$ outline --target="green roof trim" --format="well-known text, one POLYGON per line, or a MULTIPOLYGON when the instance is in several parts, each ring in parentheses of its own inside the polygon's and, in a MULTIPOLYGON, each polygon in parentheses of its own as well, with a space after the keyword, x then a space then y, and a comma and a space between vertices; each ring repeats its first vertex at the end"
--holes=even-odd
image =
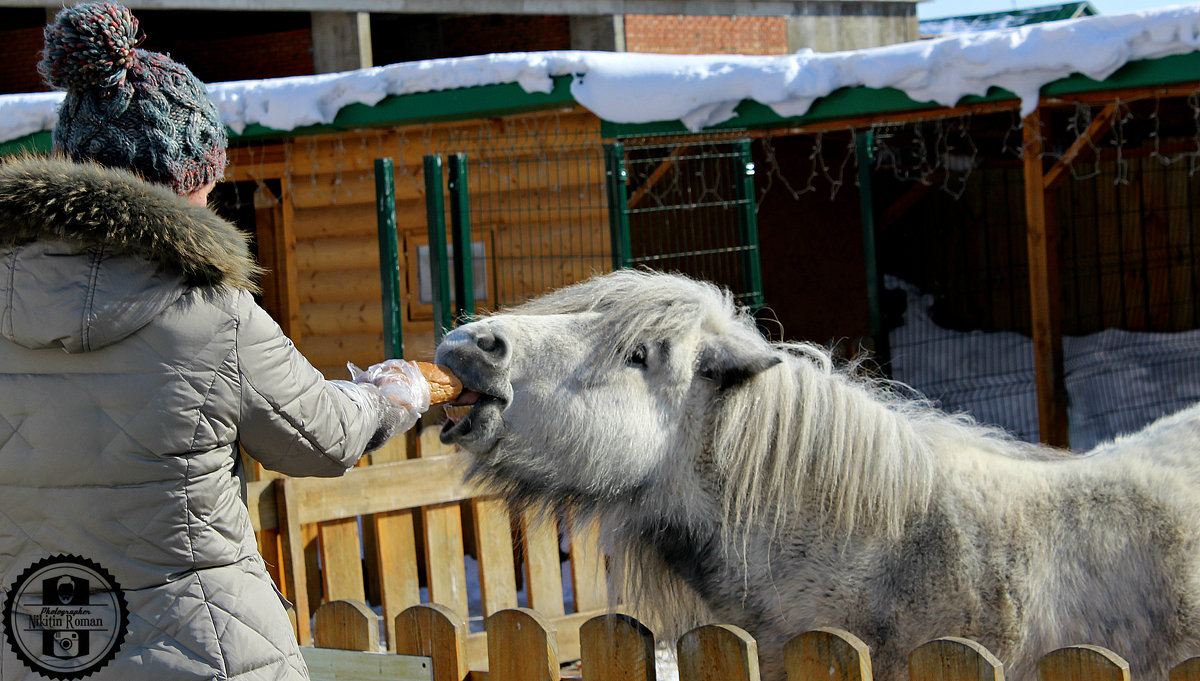
POLYGON ((472 119, 514 114, 574 104, 574 99, 570 91, 572 76, 553 77, 553 87, 550 93, 528 93, 515 83, 508 83, 386 97, 375 105, 352 104, 341 109, 330 124, 306 126, 287 131, 273 129, 257 124, 251 124, 241 133, 230 137, 234 141, 322 134, 342 130, 391 125, 472 119))
MULTIPOLYGON (((355 104, 342 109, 331 124, 306 126, 288 131, 275 130, 257 124, 249 126, 240 134, 230 134, 231 142, 274 139, 331 133, 349 129, 495 117, 576 104, 569 90, 573 76, 556 76, 550 93, 530 93, 513 83, 387 97, 374 106, 355 104)), ((767 106, 754 101, 743 101, 736 109, 738 116, 708 129, 716 131, 737 129, 799 126, 837 120, 944 107, 933 102, 917 102, 896 88, 842 88, 816 101, 806 114, 793 117, 780 117, 767 106)), ((1108 90, 1163 86, 1184 83, 1200 83, 1200 52, 1128 63, 1102 82, 1078 74, 1050 83, 1042 88, 1042 96, 1061 96, 1108 90)), ((684 133, 689 132, 678 120, 639 124, 624 124, 601 121, 601 134, 606 138, 684 133)), ((51 149, 50 132, 39 132, 0 144, 0 156, 27 152, 42 153, 51 149)), ((993 88, 987 95, 965 97, 959 104, 994 102, 1015 99, 1015 94, 1000 88, 993 88)))
MULTIPOLYGON (((993 30, 999 28, 1011 28, 1097 15, 1098 13, 1089 2, 1083 1, 1062 4, 1005 11, 965 15, 959 15, 919 20, 919 26, 923 29, 949 23, 973 31, 993 30)), ((926 30, 921 30, 922 35, 927 35, 926 30)))
MULTIPOLYGON (((840 89, 816 101, 805 115, 782 118, 766 105, 753 101, 743 101, 735 110, 738 115, 706 130, 763 128, 806 125, 842 119, 900 113, 931 108, 947 108, 934 102, 918 102, 898 89, 857 87, 840 89)), ((1042 96, 1060 96, 1118 89, 1161 86, 1194 82, 1200 90, 1200 51, 1186 54, 1128 63, 1105 80, 1100 81, 1078 74, 1047 84, 1041 90, 1042 96)), ((679 121, 624 125, 602 121, 601 132, 604 138, 627 137, 685 133, 689 132, 679 121)), ((1017 95, 997 86, 984 96, 968 96, 959 101, 958 105, 1015 100, 1017 95)))
POLYGON ((27 153, 40 154, 48 153, 52 145, 52 133, 48 131, 42 131, 0 143, 0 156, 18 155, 27 153))

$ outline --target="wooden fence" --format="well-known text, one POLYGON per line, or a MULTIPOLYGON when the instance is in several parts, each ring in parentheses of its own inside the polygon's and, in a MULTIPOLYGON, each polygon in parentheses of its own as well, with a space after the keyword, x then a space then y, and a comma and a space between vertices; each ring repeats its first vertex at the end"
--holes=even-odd
MULTIPOLYGON (((400 612, 423 601, 435 601, 466 622, 522 605, 533 608, 564 631, 577 632, 581 623, 606 609, 608 602, 603 561, 594 531, 575 526, 569 518, 511 517, 505 505, 462 482, 467 455, 439 446, 436 429, 425 429, 416 458, 404 459, 405 438, 397 438, 376 453, 371 465, 356 467, 340 478, 270 478, 248 483, 248 504, 265 562, 286 597, 294 603, 294 625, 301 645, 312 645, 314 614, 322 604, 347 600, 375 603, 381 610, 387 650, 396 650, 396 632, 391 625, 400 612), (467 574, 467 556, 472 556, 478 564, 477 593, 467 574), (468 603, 473 598, 480 604, 474 613, 468 603), (564 584, 563 564, 571 568, 564 584)), ((464 655, 471 668, 483 668, 487 661, 487 631, 467 632, 464 655)), ((559 644, 560 659, 579 659, 578 639, 567 636, 559 644)))
MULTIPOLYGON (((560 629, 548 618, 530 609, 501 610, 487 617, 488 671, 469 671, 464 659, 468 645, 465 625, 453 610, 437 604, 411 606, 394 619, 398 652, 417 673, 426 673, 419 665, 429 663, 429 678, 433 681, 558 681, 565 678, 580 678, 584 681, 653 681, 656 677, 654 636, 634 618, 618 613, 589 618, 571 638, 579 640, 581 655, 578 676, 566 677, 560 671, 558 648, 560 629)), ((759 681, 756 641, 742 629, 729 625, 707 625, 681 636, 676 648, 680 681, 759 681)), ((872 668, 867 646, 853 634, 839 629, 818 629, 797 635, 784 648, 787 681, 872 681, 872 668)), ((965 638, 947 637, 930 641, 911 652, 908 660, 910 681, 1004 681, 1003 664, 983 646, 965 638)), ((1130 681, 1129 664, 1114 652, 1093 645, 1075 645, 1053 651, 1037 662, 1039 681, 1130 681)), ((332 602, 317 610, 318 645, 373 652, 379 639, 378 622, 373 612, 358 602, 332 602)), ((1200 677, 1199 657, 1182 662, 1170 672, 1170 681, 1197 681, 1200 677)))

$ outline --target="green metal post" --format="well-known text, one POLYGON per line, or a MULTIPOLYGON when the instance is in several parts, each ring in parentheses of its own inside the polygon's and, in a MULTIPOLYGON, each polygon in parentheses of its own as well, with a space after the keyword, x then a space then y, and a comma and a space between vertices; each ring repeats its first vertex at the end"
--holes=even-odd
POLYGON ((737 140, 739 179, 736 183, 737 199, 739 203, 738 222, 740 242, 743 248, 742 255, 743 283, 745 290, 750 294, 746 299, 749 306, 756 310, 764 307, 765 303, 762 292, 762 280, 754 183, 755 165, 752 158, 750 139, 737 140))
POLYGON ((448 185, 451 203, 451 234, 454 256, 455 321, 461 323, 475 313, 475 307, 473 273, 473 257, 469 213, 467 162, 466 154, 456 153, 450 157, 448 185))
POLYGON ((630 240, 630 229, 627 208, 627 172, 625 167, 623 143, 618 142, 605 145, 606 179, 613 267, 614 270, 629 267, 632 263, 630 240))
POLYGON ((399 260, 396 219, 393 163, 391 158, 375 159, 374 165, 376 189, 377 229, 378 233, 384 331, 384 350, 387 358, 403 358, 402 315, 399 260))
POLYGON ((869 331, 874 343, 876 360, 883 372, 890 375, 890 346, 887 332, 884 328, 882 310, 882 279, 878 264, 876 236, 876 215, 873 197, 872 172, 874 137, 873 131, 868 130, 860 134, 855 132, 855 141, 860 197, 860 209, 866 276, 869 331))
POLYGON ((441 339, 452 327, 445 216, 443 189, 443 161, 441 155, 424 155, 424 164, 428 235, 429 266, 431 286, 435 343, 440 343, 441 339))

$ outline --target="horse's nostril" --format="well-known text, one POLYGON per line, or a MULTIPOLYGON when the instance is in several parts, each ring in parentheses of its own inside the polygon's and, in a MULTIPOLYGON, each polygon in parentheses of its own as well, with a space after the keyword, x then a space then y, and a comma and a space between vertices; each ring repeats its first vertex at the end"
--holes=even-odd
POLYGON ((491 333, 483 333, 476 337, 476 344, 479 349, 487 353, 497 355, 505 355, 506 345, 502 339, 491 333))

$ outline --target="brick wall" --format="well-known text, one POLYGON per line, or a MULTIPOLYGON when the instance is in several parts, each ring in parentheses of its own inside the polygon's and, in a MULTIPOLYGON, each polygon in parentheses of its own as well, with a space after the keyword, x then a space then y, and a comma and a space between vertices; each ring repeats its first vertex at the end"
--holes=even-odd
POLYGON ((43 33, 41 27, 0 30, 0 43, 3 47, 3 59, 0 59, 0 94, 35 92, 47 90, 36 70, 36 64, 40 60, 43 43, 43 33))
POLYGON ((502 15, 472 15, 459 17, 448 14, 441 22, 443 56, 450 57, 509 52, 569 49, 570 45, 569 17, 562 15, 532 16, 502 15))
POLYGON ((680 54, 721 53, 756 54, 783 54, 788 52, 787 43, 786 21, 784 17, 696 16, 661 15, 625 15, 625 45, 628 52, 650 52, 680 54))
POLYGON ((221 82, 233 80, 257 79, 314 74, 311 47, 311 30, 306 28, 262 34, 216 38, 177 39, 161 47, 154 48, 168 52, 172 57, 188 66, 199 79, 205 82, 221 82))

